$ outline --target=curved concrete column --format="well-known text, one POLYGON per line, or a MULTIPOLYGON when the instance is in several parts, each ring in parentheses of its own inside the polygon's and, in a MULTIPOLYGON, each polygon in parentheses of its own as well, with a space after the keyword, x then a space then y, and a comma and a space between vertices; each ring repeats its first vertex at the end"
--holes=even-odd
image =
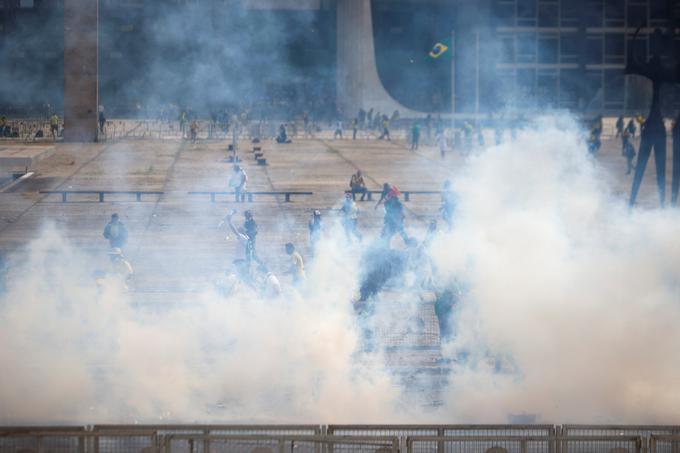
POLYGON ((342 114, 348 117, 355 115, 361 107, 367 110, 371 108, 382 113, 390 114, 398 109, 401 115, 422 115, 403 106, 388 94, 379 78, 376 64, 371 7, 371 0, 337 0, 337 104, 342 114))

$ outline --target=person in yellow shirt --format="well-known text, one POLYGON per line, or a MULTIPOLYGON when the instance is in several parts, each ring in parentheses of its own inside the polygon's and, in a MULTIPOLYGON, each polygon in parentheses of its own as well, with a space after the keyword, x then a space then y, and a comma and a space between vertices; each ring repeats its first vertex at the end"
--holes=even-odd
POLYGON ((292 275, 293 279, 293 282, 297 284, 305 280, 306 278, 304 267, 304 262, 302 256, 295 250, 295 246, 291 243, 287 243, 285 246, 286 253, 290 256, 291 260, 291 264, 289 268, 285 273, 287 275, 292 275))

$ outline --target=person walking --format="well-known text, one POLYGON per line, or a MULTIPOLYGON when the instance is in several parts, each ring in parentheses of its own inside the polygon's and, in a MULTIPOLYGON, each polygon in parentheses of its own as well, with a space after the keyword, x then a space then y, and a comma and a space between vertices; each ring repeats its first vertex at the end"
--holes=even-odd
POLYGON ((103 233, 104 238, 108 240, 111 249, 117 248, 122 249, 126 245, 128 237, 128 232, 124 224, 121 222, 117 213, 113 213, 110 220, 105 227, 103 233))
POLYGON ((411 131, 411 151, 413 151, 417 150, 419 146, 420 134, 420 126, 418 122, 414 121, 411 131))

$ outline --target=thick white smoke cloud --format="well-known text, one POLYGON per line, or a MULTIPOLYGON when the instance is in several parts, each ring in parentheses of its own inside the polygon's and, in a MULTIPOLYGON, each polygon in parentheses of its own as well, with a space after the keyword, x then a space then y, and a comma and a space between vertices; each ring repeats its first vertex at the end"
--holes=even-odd
POLYGON ((530 413, 542 420, 556 422, 679 422, 680 393, 673 384, 680 376, 680 364, 672 358, 680 346, 680 335, 675 327, 680 320, 678 291, 680 251, 676 238, 680 217, 675 211, 627 211, 624 200, 613 198, 609 189, 607 172, 588 156, 575 125, 566 118, 548 118, 539 121, 534 129, 524 131, 515 142, 491 149, 472 159, 455 185, 461 197, 456 231, 432 246, 439 271, 460 276, 470 289, 457 319, 457 338, 446 348, 454 363, 446 410, 455 420, 504 421, 508 414, 530 413))
POLYGON ((629 213, 623 201, 612 196, 606 170, 587 155, 577 127, 567 118, 551 117, 520 133, 517 140, 470 156, 453 181, 460 199, 455 230, 435 238, 430 253, 437 270, 437 287, 458 279, 466 290, 454 313, 455 337, 443 347, 444 357, 450 360, 451 372, 441 408, 425 411, 426 402, 410 405, 386 367, 380 353, 362 352, 362 335, 350 302, 357 295, 360 246, 347 246, 338 228, 328 232, 308 270, 309 281, 301 291, 286 290, 281 298, 266 300, 245 289, 226 299, 208 289, 168 308, 136 304, 111 281, 99 293, 92 278, 93 258, 78 251, 50 226, 29 246, 26 262, 14 263, 9 290, 0 303, 0 362, 3 366, 0 390, 0 423, 173 421, 348 422, 506 422, 509 414, 534 413, 541 422, 678 422, 680 364, 673 357, 680 346, 678 284, 680 246, 675 238, 680 218, 674 211, 638 210, 629 213))

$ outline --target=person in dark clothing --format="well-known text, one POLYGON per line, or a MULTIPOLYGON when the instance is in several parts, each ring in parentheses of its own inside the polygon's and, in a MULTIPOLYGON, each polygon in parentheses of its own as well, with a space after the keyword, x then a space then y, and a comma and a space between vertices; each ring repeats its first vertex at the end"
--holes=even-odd
POLYGON ((102 135, 104 132, 104 127, 106 123, 106 119, 103 111, 101 109, 98 114, 99 130, 102 135))
POLYGON ((619 116, 616 122, 616 133, 615 138, 617 138, 623 135, 624 129, 624 120, 623 115, 619 116))
POLYGON ((626 157, 627 163, 627 168, 626 175, 630 174, 634 168, 633 161, 636 154, 635 149, 633 145, 630 140, 630 135, 626 129, 622 135, 622 154, 626 157))
POLYGON ((390 241, 394 234, 398 234, 401 236, 405 243, 409 244, 409 238, 405 232, 404 227, 404 219, 403 206, 397 195, 390 192, 386 198, 384 204, 385 213, 384 216, 384 225, 380 236, 389 244, 390 241))
POLYGON ((356 194, 359 193, 362 195, 360 201, 364 201, 365 198, 368 192, 362 174, 361 170, 357 170, 356 174, 353 174, 350 181, 350 186, 352 198, 356 201, 356 194))
POLYGON ((290 143, 292 142, 288 139, 285 127, 282 123, 279 128, 279 132, 276 138, 276 142, 280 144, 290 143))
POLYGON ((631 138, 635 138, 636 132, 637 132, 637 128, 635 125, 635 121, 634 119, 630 119, 626 127, 626 129, 629 133, 631 138))
POLYGON ((246 234, 251 242, 251 247, 253 256, 256 256, 256 238, 258 233, 258 229, 257 224, 253 217, 251 210, 246 210, 244 213, 245 222, 244 220, 243 228, 246 234))
POLYGON ((420 134, 420 126, 417 121, 413 123, 413 124, 411 132, 411 149, 412 151, 417 150, 419 146, 420 134))
POLYGON ((110 222, 105 226, 103 235, 109 242, 111 248, 123 248, 126 244, 128 236, 128 231, 122 222, 120 222, 118 213, 112 214, 110 222))
MULTIPOLYGON (((255 247, 255 236, 250 236, 244 227, 237 228, 233 225, 232 218, 236 211, 235 209, 232 209, 218 226, 221 227, 226 222, 230 229, 244 249, 244 257, 249 269, 252 262, 254 261, 258 263, 261 262, 256 258, 255 247)), ((255 235, 257 234, 255 224, 255 235)))

